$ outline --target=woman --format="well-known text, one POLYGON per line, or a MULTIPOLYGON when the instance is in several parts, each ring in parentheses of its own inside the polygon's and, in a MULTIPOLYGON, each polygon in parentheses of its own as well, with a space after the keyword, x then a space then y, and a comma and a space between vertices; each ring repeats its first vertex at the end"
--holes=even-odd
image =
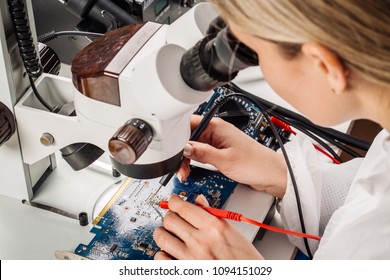
MULTIPOLYGON (((234 35, 258 54, 261 69, 270 86, 282 97, 315 123, 324 126, 331 126, 353 119, 369 119, 381 125, 384 129, 376 138, 365 158, 334 166, 320 161, 310 142, 301 136, 286 145, 299 190, 307 233, 323 236, 321 242, 309 241, 310 250, 316 259, 390 259, 390 140, 390 1, 340 0, 315 1, 285 0, 274 1, 270 0, 213 0, 234 35)), ((280 212, 284 226, 290 230, 301 231, 297 210, 296 200, 285 162, 281 155, 262 147, 228 123, 215 119, 209 125, 197 142, 189 142, 185 149, 185 156, 196 161, 212 164, 231 179, 247 184, 256 190, 266 192, 280 199, 280 212)), ((198 207, 183 201, 175 195, 168 200, 170 210, 164 218, 164 224, 154 232, 154 238, 163 251, 157 253, 155 259, 262 259, 261 254, 237 231, 225 221, 214 217, 198 207)), ((289 237, 291 242, 306 253, 302 238, 289 237)), ((179 174, 185 179, 189 173, 188 162, 181 167, 179 174)), ((200 120, 194 116, 191 126, 196 126, 200 120)))

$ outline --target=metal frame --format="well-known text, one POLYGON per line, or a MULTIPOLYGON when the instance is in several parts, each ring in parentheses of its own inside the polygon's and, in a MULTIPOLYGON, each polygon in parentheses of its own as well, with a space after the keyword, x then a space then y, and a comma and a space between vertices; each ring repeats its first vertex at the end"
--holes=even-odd
MULTIPOLYGON (((16 131, 9 141, 0 148, 0 176, 1 180, 0 187, 0 194, 19 199, 32 199, 33 195, 33 188, 48 169, 55 168, 52 165, 52 157, 47 157, 32 165, 28 165, 23 162, 23 158, 21 150, 18 131, 16 131)), ((14 106, 27 90, 28 86, 28 78, 24 73, 23 63, 19 57, 19 53, 8 9, 1 9, 0 19, 0 101, 14 112, 14 106)), ((26 1, 27 14, 32 15, 32 10, 31 1, 26 1)), ((1 7, 8 7, 7 0, 0 0, 1 7)), ((30 20, 30 26, 34 35, 35 29, 34 22, 30 20)))

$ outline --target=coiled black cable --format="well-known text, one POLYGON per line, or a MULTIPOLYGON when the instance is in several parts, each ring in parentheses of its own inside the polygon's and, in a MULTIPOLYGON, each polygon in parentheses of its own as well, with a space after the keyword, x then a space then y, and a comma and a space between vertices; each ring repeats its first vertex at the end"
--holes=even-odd
POLYGON ((34 84, 34 78, 38 78, 42 74, 43 70, 38 57, 37 54, 32 36, 27 17, 24 8, 24 4, 23 0, 8 0, 9 11, 10 13, 20 54, 27 74, 28 74, 30 83, 33 91, 36 96, 41 103, 50 111, 52 111, 55 109, 47 103, 40 95, 37 90, 34 84))
POLYGON ((32 37, 27 18, 24 9, 24 4, 22 0, 8 0, 9 10, 13 24, 17 41, 22 59, 26 70, 28 75, 36 78, 40 76, 43 70, 39 62, 32 37))

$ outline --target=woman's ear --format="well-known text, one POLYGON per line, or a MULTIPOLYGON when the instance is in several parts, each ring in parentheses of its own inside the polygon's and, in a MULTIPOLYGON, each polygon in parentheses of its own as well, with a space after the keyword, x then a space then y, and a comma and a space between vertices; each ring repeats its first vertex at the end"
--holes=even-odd
POLYGON ((309 42, 302 45, 302 53, 312 60, 313 64, 324 75, 328 82, 330 89, 335 93, 339 94, 345 91, 346 87, 347 89, 349 71, 343 64, 339 57, 332 51, 326 47, 318 43, 313 42, 309 42))

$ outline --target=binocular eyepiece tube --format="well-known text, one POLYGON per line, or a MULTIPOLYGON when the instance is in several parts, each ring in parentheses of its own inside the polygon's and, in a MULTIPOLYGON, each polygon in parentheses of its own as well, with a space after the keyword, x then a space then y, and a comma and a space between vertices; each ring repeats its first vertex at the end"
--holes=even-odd
POLYGON ((211 23, 207 34, 204 39, 200 40, 196 45, 185 53, 182 58, 180 68, 181 75, 184 81, 193 89, 201 91, 207 91, 223 85, 234 79, 239 71, 251 66, 258 65, 258 58, 256 53, 245 45, 236 39, 222 20, 218 17, 211 23))

